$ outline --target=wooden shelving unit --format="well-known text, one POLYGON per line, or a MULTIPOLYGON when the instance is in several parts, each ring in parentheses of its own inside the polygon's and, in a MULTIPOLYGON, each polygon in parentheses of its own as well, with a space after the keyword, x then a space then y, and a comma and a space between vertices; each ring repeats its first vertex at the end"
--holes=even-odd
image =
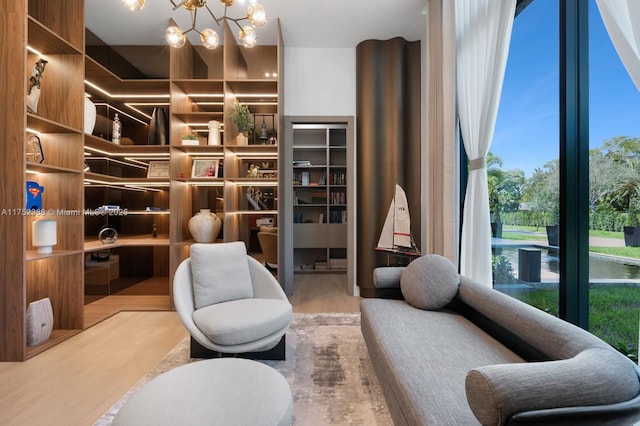
POLYGON ((83 219, 81 214, 72 214, 83 210, 83 152, 84 26, 84 0, 43 0, 15 1, 3 0, 0 4, 0 35, 3 59, 0 63, 0 74, 6 82, 0 96, 2 147, 0 157, 3 173, 0 207, 5 212, 0 221, 0 237, 3 247, 0 283, 0 361, 23 361, 73 335, 83 329, 83 219), (28 304, 45 296, 51 300, 54 316, 54 332, 49 340, 37 346, 27 346, 25 317, 28 304), (57 222, 57 242, 51 255, 38 254, 32 244, 31 226, 34 221, 47 218, 57 222), (41 94, 36 113, 26 113, 26 95, 33 65, 42 56, 48 61, 41 82, 41 94), (34 181, 45 188, 43 195, 43 214, 36 216, 26 214, 26 181, 34 181), (29 163, 26 159, 25 141, 32 134, 39 135, 45 155, 44 163, 29 163))
POLYGON ((6 89, 0 92, 2 142, 0 152, 3 180, 0 195, 0 240, 3 244, 0 278, 0 361, 23 361, 79 332, 84 328, 83 311, 89 274, 104 272, 86 261, 101 252, 110 253, 107 276, 116 275, 111 269, 137 258, 127 250, 143 250, 145 258, 137 263, 153 262, 153 276, 172 276, 179 263, 189 255, 188 247, 193 241, 186 223, 201 208, 211 208, 224 219, 220 241, 245 241, 250 250, 255 249, 256 218, 271 217, 277 226, 281 211, 279 196, 282 147, 277 142, 282 125, 283 97, 282 84, 284 48, 281 35, 277 46, 258 46, 249 50, 238 45, 232 32, 225 23, 224 45, 213 51, 190 45, 170 51, 169 79, 122 79, 85 53, 84 0, 0 0, 0 44, 3 54, 0 66, 6 89), (32 245, 31 222, 42 217, 11 212, 24 212, 26 181, 35 181, 45 188, 44 201, 45 217, 56 219, 58 240, 51 255, 38 254, 32 245), (44 297, 51 298, 54 314, 54 331, 50 340, 31 348, 26 345, 25 316, 28 303, 44 297), (270 145, 236 145, 236 130, 228 118, 234 100, 248 104, 258 127, 264 120, 269 127, 270 145), (157 105, 169 108, 170 137, 167 145, 147 145, 148 117, 157 105), (26 95, 31 68, 41 54, 48 60, 42 82, 42 92, 37 113, 26 113, 26 95), (191 167, 195 158, 219 159, 219 175, 213 178, 191 178, 191 167), (25 143, 31 133, 40 136, 46 159, 42 164, 26 161, 25 143), (98 107, 94 134, 84 134, 84 93, 98 107), (116 111, 123 123, 123 137, 132 140, 134 145, 118 145, 111 143, 111 125, 116 111), (153 160, 169 162, 169 178, 147 178, 146 165, 153 160), (117 228, 120 236, 114 245, 103 245, 96 240, 99 229, 106 224, 117 228), (206 146, 209 120, 222 122, 222 145, 206 146), (118 205, 128 213, 118 216, 85 214, 104 205, 118 205), (181 136, 193 132, 201 138, 200 146, 181 146, 181 136), (258 211, 247 197, 247 193, 258 190, 265 196, 258 211), (258 164, 271 173, 248 177, 249 164, 258 164), (151 237, 154 224, 158 236, 151 237), (131 113, 131 104, 140 111, 131 113))
POLYGON ((223 226, 218 242, 244 240, 249 250, 258 250, 256 218, 271 217, 277 226, 280 211, 279 192, 280 147, 279 143, 240 145, 236 142, 237 130, 228 117, 235 101, 247 104, 252 114, 258 131, 264 115, 268 115, 269 135, 277 139, 280 129, 282 104, 281 77, 265 77, 265 72, 281 74, 283 49, 281 36, 278 46, 264 46, 248 49, 239 46, 230 28, 224 24, 224 45, 212 51, 186 44, 183 48, 171 50, 170 59, 171 105, 171 232, 170 277, 182 260, 189 256, 189 246, 194 242, 188 230, 188 220, 202 208, 209 208, 223 220, 223 226), (191 170, 194 160, 203 158, 219 160, 218 177, 201 179, 191 178, 191 170), (221 145, 207 146, 208 124, 211 119, 221 122, 221 145), (202 139, 199 146, 181 146, 181 136, 194 132, 202 139), (255 178, 248 175, 251 164, 270 170, 271 174, 261 173, 255 178), (261 198, 249 200, 247 194, 259 194, 261 198))

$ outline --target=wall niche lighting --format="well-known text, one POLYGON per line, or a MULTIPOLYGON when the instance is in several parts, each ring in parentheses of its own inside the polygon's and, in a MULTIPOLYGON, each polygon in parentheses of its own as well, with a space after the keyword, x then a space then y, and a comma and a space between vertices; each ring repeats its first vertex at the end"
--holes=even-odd
MULTIPOLYGON (((206 0, 169 0, 173 7, 174 11, 182 7, 191 14, 191 27, 185 31, 176 25, 170 26, 165 31, 165 39, 171 47, 179 48, 185 45, 187 33, 194 31, 199 34, 203 46, 209 49, 216 49, 219 44, 219 35, 213 28, 206 28, 199 30, 196 26, 196 21, 200 11, 208 13, 219 28, 223 21, 233 22, 239 29, 238 36, 242 45, 246 47, 254 47, 257 43, 256 29, 263 27, 268 21, 264 6, 256 2, 249 5, 245 16, 234 18, 228 15, 228 9, 234 5, 234 0, 219 0, 224 6, 223 16, 217 17, 209 7, 206 0)), ((145 0, 121 0, 124 5, 134 11, 141 10, 144 6, 145 0)))

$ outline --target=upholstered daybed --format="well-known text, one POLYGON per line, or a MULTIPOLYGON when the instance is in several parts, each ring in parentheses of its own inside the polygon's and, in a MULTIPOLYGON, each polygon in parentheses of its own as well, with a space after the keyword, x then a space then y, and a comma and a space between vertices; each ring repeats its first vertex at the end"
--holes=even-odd
POLYGON ((389 288, 391 280, 401 288, 406 300, 363 299, 361 306, 362 331, 395 425, 490 425, 541 424, 549 425, 632 424, 640 419, 640 383, 638 366, 600 339, 584 330, 506 295, 458 275, 451 262, 441 256, 429 255, 414 261, 407 268, 379 271, 377 280, 389 288))

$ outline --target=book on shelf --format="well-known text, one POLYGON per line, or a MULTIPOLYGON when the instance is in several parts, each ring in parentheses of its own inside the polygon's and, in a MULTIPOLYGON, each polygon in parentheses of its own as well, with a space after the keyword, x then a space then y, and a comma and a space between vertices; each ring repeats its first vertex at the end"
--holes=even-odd
POLYGON ((294 160, 293 162, 293 166, 312 166, 311 161, 307 160, 294 160))
POLYGON ((304 186, 308 186, 309 184, 309 172, 302 172, 301 177, 301 185, 304 186))
POLYGON ((320 260, 316 260, 314 263, 314 269, 317 270, 328 270, 328 265, 326 261, 320 260))

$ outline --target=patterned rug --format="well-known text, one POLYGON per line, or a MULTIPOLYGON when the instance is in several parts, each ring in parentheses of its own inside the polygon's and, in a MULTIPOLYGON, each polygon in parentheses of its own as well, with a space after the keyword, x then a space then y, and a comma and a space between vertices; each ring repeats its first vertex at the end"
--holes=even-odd
MULTIPOLYGON (((293 424, 297 426, 315 426, 332 425, 393 426, 392 422, 360 330, 360 314, 294 314, 293 324, 287 334, 286 361, 262 361, 277 370, 287 379, 291 388, 294 402, 294 415, 293 424)), ((132 392, 156 376, 180 365, 200 360, 189 358, 189 337, 181 342, 120 400, 109 409, 94 425, 101 426, 110 425, 114 416, 132 392)))

